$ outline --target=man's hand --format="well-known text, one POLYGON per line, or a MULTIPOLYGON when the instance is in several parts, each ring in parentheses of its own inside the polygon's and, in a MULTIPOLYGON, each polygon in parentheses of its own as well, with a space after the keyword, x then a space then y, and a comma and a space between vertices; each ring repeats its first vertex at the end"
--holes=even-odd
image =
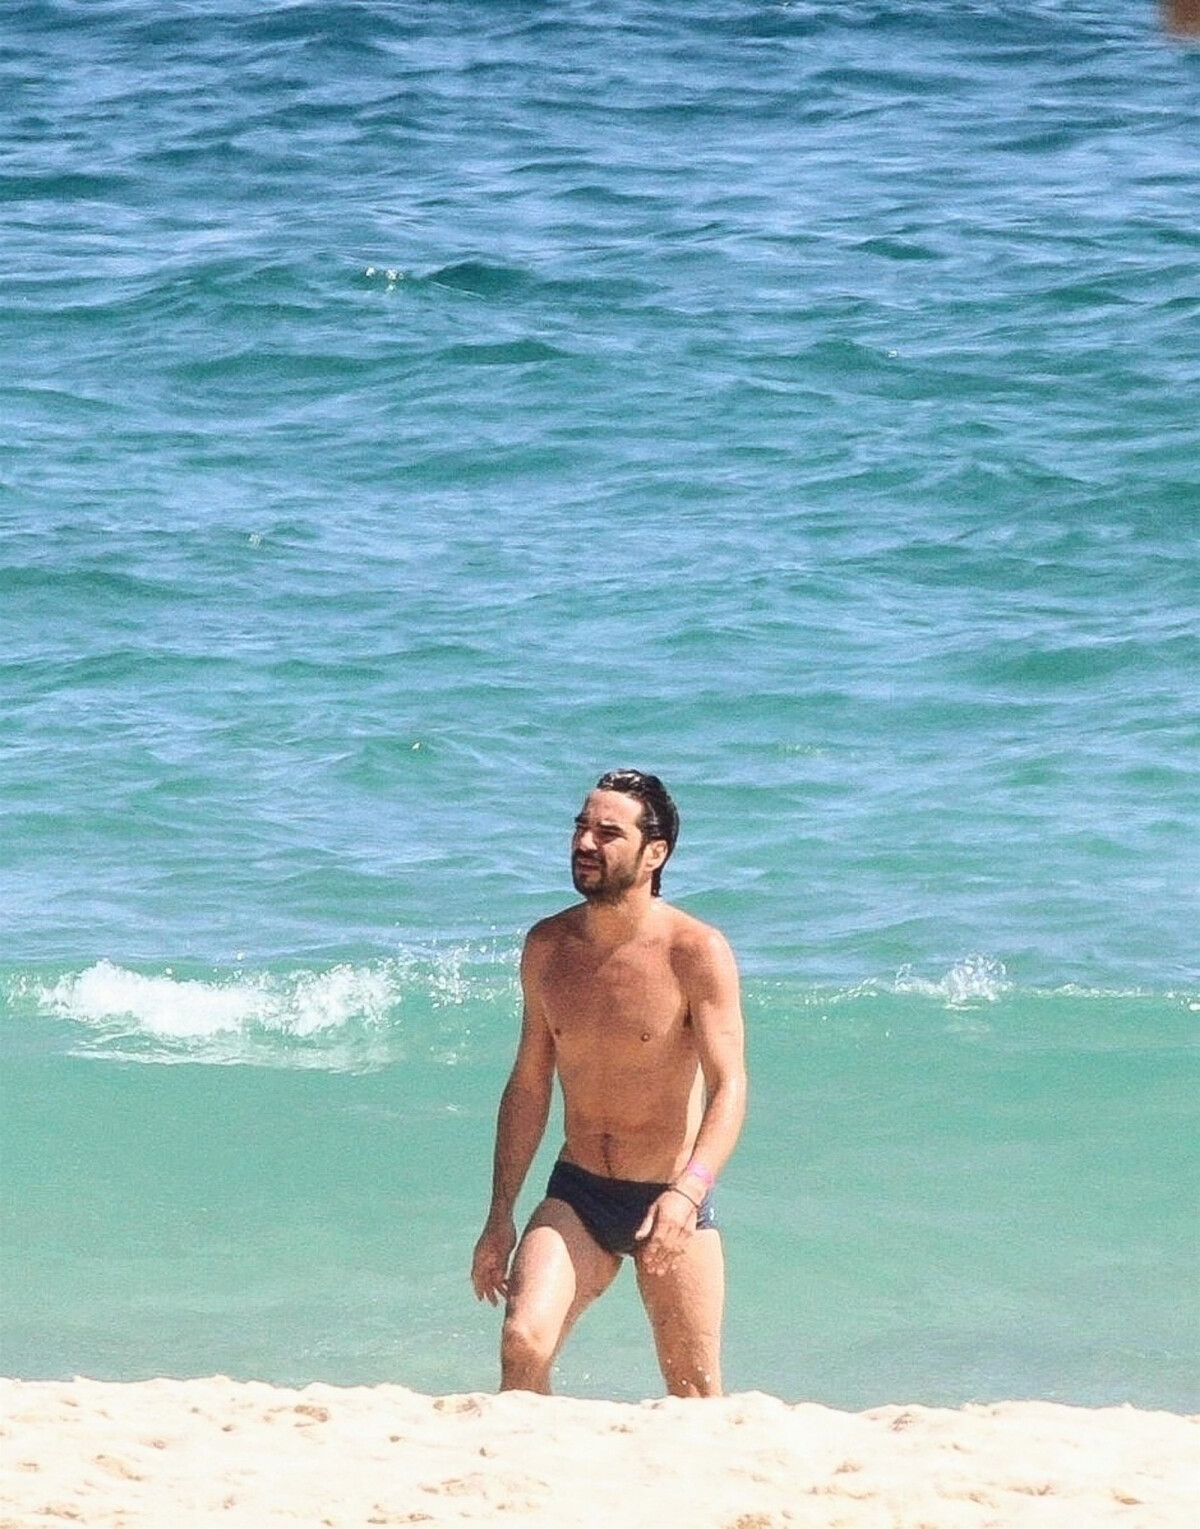
POLYGON ((502 1219, 489 1219, 475 1247, 470 1277, 478 1300, 486 1299, 495 1307, 500 1297, 508 1298, 508 1263, 518 1240, 515 1224, 510 1216, 502 1219))
POLYGON ((639 1267, 648 1275, 665 1274, 684 1249, 694 1232, 698 1213, 697 1207, 681 1190, 669 1189, 655 1200, 634 1237, 642 1244, 638 1254, 639 1267))

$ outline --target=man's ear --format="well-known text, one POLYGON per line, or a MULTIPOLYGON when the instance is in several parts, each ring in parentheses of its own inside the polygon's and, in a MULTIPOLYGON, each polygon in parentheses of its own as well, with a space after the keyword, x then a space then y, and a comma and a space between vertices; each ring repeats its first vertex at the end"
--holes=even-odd
POLYGON ((664 865, 669 855, 670 849, 668 843, 665 839, 658 838, 649 840, 644 851, 644 863, 652 871, 659 869, 664 865))

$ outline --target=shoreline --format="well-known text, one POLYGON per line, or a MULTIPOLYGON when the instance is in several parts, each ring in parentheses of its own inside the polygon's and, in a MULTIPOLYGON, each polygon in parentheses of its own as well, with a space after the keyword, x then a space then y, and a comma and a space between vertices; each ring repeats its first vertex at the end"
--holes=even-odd
POLYGON ((0 1529, 25 1529, 57 1523, 120 1529, 174 1529, 211 1524, 249 1529, 304 1525, 319 1529, 391 1524, 543 1526, 547 1529, 834 1529, 1094 1529, 1189 1529, 1200 1520, 1200 1417, 1116 1406, 1091 1409, 1038 1401, 1004 1401, 953 1409, 897 1404, 851 1413, 751 1392, 700 1403, 669 1398, 638 1403, 539 1397, 524 1393, 427 1396, 398 1386, 289 1388, 217 1378, 115 1382, 0 1380, 0 1529))

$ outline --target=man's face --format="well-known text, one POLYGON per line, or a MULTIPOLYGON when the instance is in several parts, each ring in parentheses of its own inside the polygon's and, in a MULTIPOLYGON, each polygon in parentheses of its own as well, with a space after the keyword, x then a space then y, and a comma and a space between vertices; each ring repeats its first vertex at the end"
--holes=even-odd
POLYGON ((594 903, 615 903, 642 879, 649 879, 657 859, 663 841, 644 841, 640 825, 642 806, 638 800, 622 792, 594 791, 589 795, 576 819, 571 852, 572 879, 576 890, 587 900, 594 903))

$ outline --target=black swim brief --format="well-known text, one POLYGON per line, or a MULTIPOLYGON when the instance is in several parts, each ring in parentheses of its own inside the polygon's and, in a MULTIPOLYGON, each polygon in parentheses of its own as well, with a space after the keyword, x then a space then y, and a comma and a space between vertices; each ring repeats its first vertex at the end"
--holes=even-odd
MULTIPOLYGON (((554 1166, 546 1190, 547 1197, 562 1200, 573 1209, 593 1239, 609 1253, 631 1256, 636 1249, 635 1235, 652 1204, 670 1185, 666 1183, 616 1179, 595 1174, 560 1159, 554 1166)), ((716 1228, 711 1194, 705 1197, 697 1213, 696 1230, 716 1228)))

